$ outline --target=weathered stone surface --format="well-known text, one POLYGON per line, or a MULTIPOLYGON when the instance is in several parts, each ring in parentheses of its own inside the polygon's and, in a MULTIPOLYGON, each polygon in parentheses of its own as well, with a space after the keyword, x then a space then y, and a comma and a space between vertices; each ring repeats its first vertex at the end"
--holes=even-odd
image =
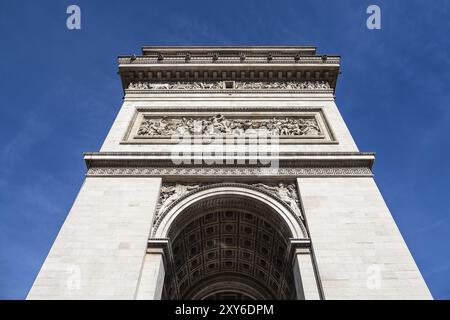
POLYGON ((316 299, 430 299, 431 295, 373 179, 371 168, 375 154, 359 151, 335 103, 334 96, 340 61, 338 56, 317 56, 314 47, 144 47, 142 56, 119 57, 119 70, 125 95, 122 106, 99 152, 86 153, 87 177, 29 294, 27 299, 168 299, 185 298, 316 299), (270 138, 276 137, 276 147, 247 139, 234 139, 244 131, 265 128, 270 138), (195 140, 195 136, 232 136, 232 141, 195 140), (193 135, 194 139, 172 140, 173 135, 193 135), (196 132, 195 122, 201 123, 196 132))
POLYGON ((28 295, 27 299, 134 299, 143 261, 145 255, 156 203, 158 198, 161 179, 157 178, 87 178, 84 183, 56 239, 44 264, 41 269, 33 286, 28 295))
POLYGON ((319 271, 324 294, 326 299, 431 299, 430 293, 372 177, 362 178, 352 178, 298 178, 299 189, 319 271))

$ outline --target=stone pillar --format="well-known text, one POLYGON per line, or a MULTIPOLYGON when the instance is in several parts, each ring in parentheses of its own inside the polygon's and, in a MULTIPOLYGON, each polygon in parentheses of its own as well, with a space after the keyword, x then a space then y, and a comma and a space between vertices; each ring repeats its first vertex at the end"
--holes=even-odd
POLYGON ((293 271, 297 294, 297 299, 302 300, 320 300, 321 296, 320 292, 319 281, 314 265, 312 253, 310 246, 311 244, 309 240, 291 240, 291 244, 293 245, 293 266, 294 270, 293 271))
POLYGON ((318 283, 312 259, 311 251, 308 247, 304 249, 296 249, 294 256, 294 275, 297 292, 297 299, 314 300, 321 300, 318 283))
POLYGON ((136 293, 144 259, 148 245, 148 239, 160 190, 161 179, 144 177, 87 177, 57 238, 26 299, 134 299, 136 293))
POLYGON ((164 283, 165 272, 164 259, 164 250, 161 248, 149 248, 146 255, 144 259, 144 263, 143 268, 141 274, 140 282, 136 299, 139 300, 160 300, 162 295, 162 291, 164 283))
POLYGON ((321 287, 326 300, 341 299, 430 299, 431 296, 425 283, 372 177, 302 177, 297 180, 311 240, 314 244, 314 256, 321 278, 321 287))

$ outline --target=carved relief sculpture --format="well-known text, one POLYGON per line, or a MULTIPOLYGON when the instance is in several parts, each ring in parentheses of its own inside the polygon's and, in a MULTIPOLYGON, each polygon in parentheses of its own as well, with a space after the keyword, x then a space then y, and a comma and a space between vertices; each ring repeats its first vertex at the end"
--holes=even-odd
MULTIPOLYGON (((253 82, 235 81, 234 86, 230 89, 245 90, 320 90, 327 90, 331 89, 329 83, 324 81, 276 82, 253 82)), ((225 81, 215 81, 211 82, 176 82, 170 83, 134 82, 130 82, 127 89, 136 90, 217 90, 226 89, 225 81)))
POLYGON ((183 196, 185 194, 199 187, 199 184, 190 184, 188 185, 184 184, 176 183, 174 184, 163 184, 161 188, 160 198, 158 203, 159 209, 157 210, 157 214, 155 218, 157 218, 161 213, 165 211, 168 206, 176 200, 183 196))
POLYGON ((143 120, 137 131, 137 136, 144 137, 160 136, 183 135, 220 135, 224 134, 233 135, 239 135, 245 133, 248 129, 259 130, 263 130, 271 135, 286 136, 317 136, 321 134, 321 130, 315 118, 311 117, 292 117, 265 119, 228 119, 220 113, 210 118, 193 118, 189 117, 173 118, 162 117, 160 118, 148 118, 143 120))
POLYGON ((294 212, 303 220, 303 216, 300 209, 300 205, 295 184, 291 183, 290 184, 286 184, 282 182, 277 183, 279 184, 273 186, 271 185, 260 183, 254 184, 254 186, 265 190, 276 195, 277 196, 288 205, 289 205, 294 212))
MULTIPOLYGON (((282 201, 288 205, 298 217, 303 220, 303 216, 300 209, 300 205, 296 187, 294 183, 288 183, 280 182, 277 184, 257 183, 252 185, 252 186, 266 191, 278 197, 282 201)), ((156 220, 160 215, 166 211, 170 204, 179 199, 186 194, 202 186, 202 184, 193 184, 171 183, 165 183, 162 185, 158 204, 157 214, 155 217, 156 220)))

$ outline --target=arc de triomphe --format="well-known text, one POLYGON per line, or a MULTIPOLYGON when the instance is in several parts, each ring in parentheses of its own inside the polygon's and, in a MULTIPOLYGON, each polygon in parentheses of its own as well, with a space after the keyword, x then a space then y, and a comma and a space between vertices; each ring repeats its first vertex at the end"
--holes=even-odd
POLYGON ((432 298, 427 287, 375 183, 371 170, 375 157, 374 153, 359 151, 335 103, 335 90, 340 67, 340 56, 317 55, 315 47, 143 47, 141 56, 122 56, 118 58, 120 76, 124 92, 123 104, 99 152, 87 152, 84 156, 87 167, 86 179, 29 294, 28 299, 379 299, 432 298))

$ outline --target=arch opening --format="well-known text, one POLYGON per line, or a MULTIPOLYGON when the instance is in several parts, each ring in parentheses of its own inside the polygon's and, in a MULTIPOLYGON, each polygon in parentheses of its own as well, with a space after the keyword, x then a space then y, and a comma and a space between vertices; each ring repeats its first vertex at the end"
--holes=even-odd
POLYGON ((171 243, 171 259, 166 264, 166 275, 163 288, 163 299, 233 299, 242 300, 255 299, 259 300, 270 299, 294 299, 296 294, 292 264, 293 259, 290 249, 290 240, 293 236, 291 228, 274 208, 259 200, 240 194, 228 194, 223 192, 217 195, 199 199, 183 209, 170 224, 167 235, 171 243))

